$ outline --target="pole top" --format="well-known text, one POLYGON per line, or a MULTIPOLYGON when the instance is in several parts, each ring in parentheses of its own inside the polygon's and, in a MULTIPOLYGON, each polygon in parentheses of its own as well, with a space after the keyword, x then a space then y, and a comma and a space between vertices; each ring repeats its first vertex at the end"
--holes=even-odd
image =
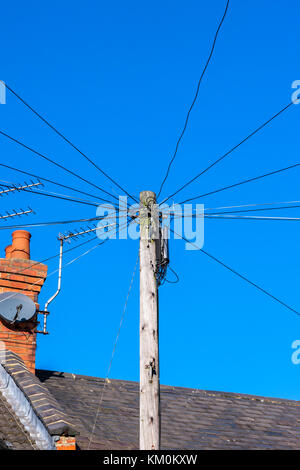
POLYGON ((140 194, 140 202, 147 205, 150 203, 156 203, 156 196, 155 192, 151 191, 141 191, 140 194))

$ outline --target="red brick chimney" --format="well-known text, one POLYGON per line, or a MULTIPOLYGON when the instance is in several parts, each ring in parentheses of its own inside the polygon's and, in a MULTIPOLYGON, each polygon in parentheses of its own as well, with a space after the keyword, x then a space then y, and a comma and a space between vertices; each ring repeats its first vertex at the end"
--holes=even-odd
MULTIPOLYGON (((0 258, 0 293, 10 291, 24 294, 31 298, 39 310, 38 296, 47 276, 47 266, 34 261, 30 260, 30 242, 31 234, 24 230, 18 230, 12 233, 12 245, 5 247, 6 258, 0 258)), ((37 313, 30 321, 17 324, 11 325, 0 318, 0 341, 4 342, 6 348, 20 356, 29 370, 35 374, 36 331, 37 323, 37 313)))

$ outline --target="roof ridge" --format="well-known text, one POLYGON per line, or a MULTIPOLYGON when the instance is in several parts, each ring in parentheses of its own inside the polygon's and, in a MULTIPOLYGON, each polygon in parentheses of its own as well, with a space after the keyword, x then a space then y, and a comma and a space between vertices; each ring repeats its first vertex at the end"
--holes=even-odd
POLYGON ((23 361, 17 354, 8 350, 0 351, 0 362, 6 371, 12 378, 17 386, 23 393, 29 402, 37 416, 42 422, 51 436, 64 435, 73 436, 78 434, 73 423, 67 415, 62 407, 44 384, 40 381, 38 377, 34 375, 28 370, 23 361))
MULTIPOLYGON (((268 397, 261 395, 253 395, 244 393, 236 392, 217 391, 171 385, 161 384, 161 389, 164 390, 170 389, 179 391, 180 390, 189 391, 193 394, 205 394, 206 396, 217 397, 226 397, 235 399, 246 400, 278 404, 282 403, 286 404, 288 403, 294 406, 300 406, 300 400, 296 400, 276 397, 268 397)), ((49 377, 58 377, 75 380, 80 379, 89 380, 100 383, 104 383, 105 379, 100 377, 77 374, 66 372, 53 371, 41 369, 37 369, 38 376, 49 375, 49 377)), ((110 378, 110 382, 118 382, 138 386, 140 382, 127 380, 110 378)))

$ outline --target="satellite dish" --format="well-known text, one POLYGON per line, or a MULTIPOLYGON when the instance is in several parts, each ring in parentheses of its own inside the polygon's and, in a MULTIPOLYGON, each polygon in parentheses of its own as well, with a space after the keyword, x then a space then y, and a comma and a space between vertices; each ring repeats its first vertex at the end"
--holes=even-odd
POLYGON ((33 317, 36 312, 36 306, 34 302, 26 295, 14 292, 7 292, 0 294, 0 317, 10 323, 25 322, 29 320, 33 317))

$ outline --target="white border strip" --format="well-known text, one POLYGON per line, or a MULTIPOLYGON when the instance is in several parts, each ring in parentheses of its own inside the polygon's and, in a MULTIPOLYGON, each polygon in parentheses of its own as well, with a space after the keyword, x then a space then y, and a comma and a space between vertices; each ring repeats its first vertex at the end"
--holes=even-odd
POLYGON ((0 365, 0 392, 11 407, 25 429, 27 431, 39 450, 56 450, 54 440, 50 435, 42 422, 35 413, 30 403, 24 394, 12 378, 5 369, 1 363, 0 365))

